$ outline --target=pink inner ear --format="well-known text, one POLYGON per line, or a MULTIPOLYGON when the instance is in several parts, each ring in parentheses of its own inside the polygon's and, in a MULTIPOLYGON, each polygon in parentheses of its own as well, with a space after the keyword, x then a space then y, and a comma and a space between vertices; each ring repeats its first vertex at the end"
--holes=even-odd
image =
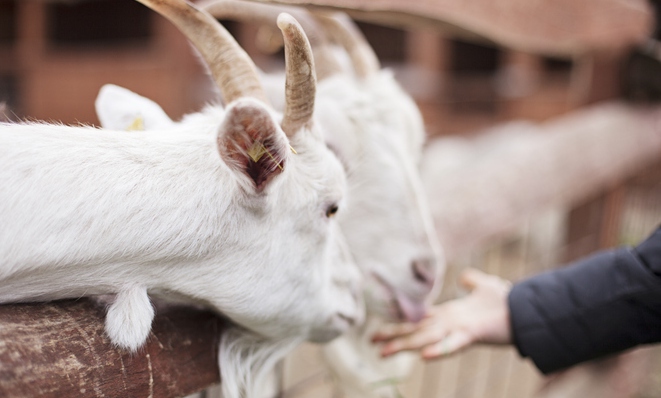
POLYGON ((284 170, 287 144, 282 132, 281 133, 267 111, 260 107, 252 104, 238 104, 229 110, 223 127, 225 131, 219 135, 218 142, 221 155, 231 167, 243 173, 253 181, 257 192, 261 192, 273 178, 284 170))
POLYGON ((272 178, 284 171, 285 160, 278 148, 273 139, 268 138, 261 142, 257 141, 253 142, 253 149, 255 145, 262 147, 264 152, 257 158, 253 158, 249 152, 248 161, 245 167, 246 172, 252 179, 255 183, 257 191, 261 192, 263 189, 272 178))

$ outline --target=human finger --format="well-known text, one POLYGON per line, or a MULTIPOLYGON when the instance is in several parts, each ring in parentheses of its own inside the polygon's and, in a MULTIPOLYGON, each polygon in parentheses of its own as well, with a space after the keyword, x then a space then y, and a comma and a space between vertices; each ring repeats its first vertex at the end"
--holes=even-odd
POLYGON ((485 273, 479 270, 473 268, 469 268, 462 273, 459 278, 459 281, 461 285, 470 290, 474 289, 478 286, 487 283, 491 275, 485 273))
POLYGON ((460 278, 460 283, 465 287, 471 291, 479 287, 489 287, 507 291, 511 289, 512 285, 512 282, 495 275, 485 273, 476 269, 470 268, 463 272, 460 278))
POLYGON ((473 341, 469 334, 460 332, 456 332, 448 334, 441 340, 426 346, 420 351, 423 359, 429 360, 444 357, 453 354, 470 345, 473 341))
POLYGON ((401 323, 399 324, 392 324, 384 326, 372 336, 372 342, 379 342, 386 341, 406 335, 410 334, 419 329, 420 326, 418 324, 408 323, 401 323))
POLYGON ((381 352, 382 356, 386 357, 402 351, 417 350, 443 339, 447 333, 444 329, 438 328, 428 328, 426 329, 421 329, 411 334, 407 335, 391 340, 382 347, 381 352))

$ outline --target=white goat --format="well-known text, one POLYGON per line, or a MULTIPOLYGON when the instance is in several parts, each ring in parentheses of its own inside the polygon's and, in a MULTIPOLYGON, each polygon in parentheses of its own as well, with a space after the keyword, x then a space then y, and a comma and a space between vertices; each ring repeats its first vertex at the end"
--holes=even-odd
MULTIPOLYGON (((316 46, 315 57, 330 60, 334 58, 324 50, 330 43, 324 29, 345 48, 353 63, 354 74, 343 70, 340 62, 323 66, 325 79, 319 82, 315 113, 327 141, 338 153, 348 171, 349 192, 346 209, 338 218, 356 262, 368 277, 364 295, 367 302, 368 322, 329 344, 324 350, 331 368, 338 377, 338 386, 353 396, 392 396, 397 393, 387 383, 375 389, 374 383, 388 379, 405 377, 410 370, 411 356, 401 355, 383 361, 370 341, 371 333, 385 321, 405 319, 415 321, 423 316, 426 303, 435 295, 432 286, 440 286, 443 265, 417 168, 424 139, 424 127, 419 111, 411 99, 398 85, 389 71, 380 71, 378 60, 350 20, 340 16, 319 18, 325 29, 316 26, 313 18, 301 16, 298 9, 297 19, 306 21, 304 27, 316 46)), ((200 4, 212 14, 223 19, 233 18, 268 23, 274 20, 281 7, 247 2, 211 0, 200 4)), ((97 106, 102 120, 124 120, 116 127, 127 127, 138 115, 134 106, 112 110, 112 104, 140 103, 147 100, 114 87, 98 97, 103 106, 97 106)), ((273 104, 282 103, 282 89, 266 90, 273 104)), ((163 111, 149 111, 155 104, 143 108, 141 115, 155 114, 153 119, 158 120, 163 111)), ((272 87, 281 87, 282 83, 273 85, 277 78, 266 76, 272 87)))
POLYGON ((106 317, 106 331, 114 344, 135 351, 147 339, 154 312, 147 294, 205 305, 225 315, 244 328, 224 334, 219 355, 225 397, 253 396, 253 386, 272 365, 302 340, 328 341, 361 320, 361 306, 356 295, 360 274, 350 260, 333 216, 344 203, 345 179, 341 165, 325 146, 312 118, 316 80, 309 45, 299 25, 291 16, 283 15, 277 20, 285 38, 287 58, 287 105, 282 119, 263 102, 264 95, 250 59, 211 16, 182 1, 141 1, 173 21, 191 39, 207 61, 228 105, 226 111, 214 106, 191 118, 190 123, 149 131, 131 133, 36 123, 20 124, 0 123, 0 220, 0 302, 37 301, 116 293, 106 317), (289 87, 303 88, 297 93, 289 87))
POLYGON ((358 30, 346 16, 320 17, 328 33, 344 46, 353 61, 355 76, 340 74, 329 78, 320 84, 317 97, 319 123, 325 131, 343 131, 345 137, 323 134, 347 161, 350 198, 347 203, 347 212, 338 219, 356 263, 368 277, 364 288, 368 314, 366 323, 326 345, 324 351, 326 362, 337 378, 335 386, 350 397, 399 397, 397 386, 388 380, 404 380, 411 370, 415 356, 404 354, 384 360, 371 342, 372 334, 386 322, 402 320, 417 321, 423 317, 428 303, 433 299, 441 285, 444 264, 418 170, 425 134, 421 115, 413 100, 401 88, 390 71, 380 69, 377 58, 358 30))

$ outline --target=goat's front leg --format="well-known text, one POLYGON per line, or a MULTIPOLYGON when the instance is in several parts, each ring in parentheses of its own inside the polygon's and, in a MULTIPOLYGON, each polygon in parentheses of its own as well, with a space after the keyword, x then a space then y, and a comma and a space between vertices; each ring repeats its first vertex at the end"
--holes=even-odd
POLYGON ((143 345, 146 341, 151 329, 151 325, 154 317, 154 309, 149 299, 146 288, 141 286, 132 285, 123 287, 116 296, 113 303, 109 307, 106 315, 105 326, 106 332, 113 344, 131 351, 135 351, 143 345))

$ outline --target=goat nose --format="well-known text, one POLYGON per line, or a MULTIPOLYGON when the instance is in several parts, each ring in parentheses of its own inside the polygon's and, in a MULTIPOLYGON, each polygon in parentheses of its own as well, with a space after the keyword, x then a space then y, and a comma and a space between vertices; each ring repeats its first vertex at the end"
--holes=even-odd
POLYGON ((414 276, 417 281, 425 285, 430 287, 434 284, 436 276, 436 263, 433 259, 429 258, 421 258, 412 261, 412 271, 414 276))

